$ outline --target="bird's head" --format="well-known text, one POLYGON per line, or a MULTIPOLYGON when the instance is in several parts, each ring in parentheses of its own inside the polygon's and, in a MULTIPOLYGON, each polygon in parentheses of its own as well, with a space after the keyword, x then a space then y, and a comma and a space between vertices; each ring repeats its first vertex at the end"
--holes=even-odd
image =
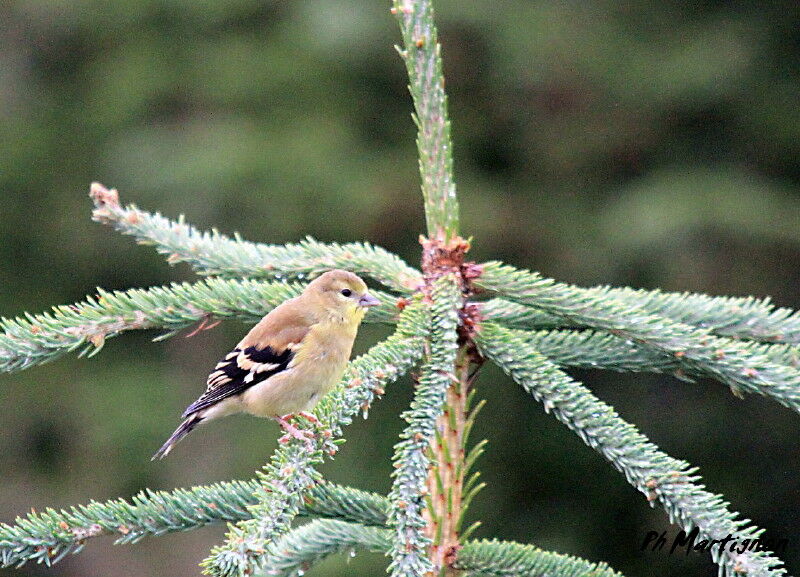
POLYGON ((305 293, 324 308, 328 313, 348 319, 356 319, 360 321, 368 307, 379 305, 380 301, 369 293, 366 285, 362 279, 353 273, 344 270, 336 269, 324 273, 309 284, 306 289, 305 293))

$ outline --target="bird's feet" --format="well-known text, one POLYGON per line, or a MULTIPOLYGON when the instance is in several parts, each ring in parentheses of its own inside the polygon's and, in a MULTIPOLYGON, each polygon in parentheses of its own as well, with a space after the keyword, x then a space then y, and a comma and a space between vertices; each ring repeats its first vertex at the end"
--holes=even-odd
MULTIPOLYGON (((312 439, 316 439, 313 432, 299 429, 290 423, 289 419, 295 416, 290 414, 274 418, 285 432, 287 433, 278 440, 282 444, 287 444, 291 438, 303 441, 309 451, 313 450, 313 446, 312 439)), ((319 421, 314 416, 307 413, 298 413, 306 418, 313 423, 319 421), (313 419, 308 419, 309 415, 313 419)))
POLYGON ((301 411, 297 413, 297 415, 302 417, 311 423, 315 424, 315 425, 320 423, 319 419, 312 413, 310 413, 305 411, 301 411))
POLYGON ((212 329, 219 325, 223 321, 219 320, 209 323, 211 316, 209 315, 204 315, 201 320, 197 327, 184 337, 187 338, 191 338, 203 331, 211 330, 212 329))

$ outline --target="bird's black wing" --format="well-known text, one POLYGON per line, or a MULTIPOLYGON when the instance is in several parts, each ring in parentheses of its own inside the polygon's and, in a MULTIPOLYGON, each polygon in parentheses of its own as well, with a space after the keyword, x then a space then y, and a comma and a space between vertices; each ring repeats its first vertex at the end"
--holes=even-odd
POLYGON ((187 408, 181 416, 186 417, 201 410, 213 405, 226 398, 238 394, 280 372, 286 370, 294 356, 295 352, 292 348, 287 348, 281 351, 275 351, 270 345, 262 349, 251 346, 243 349, 236 348, 217 364, 214 371, 208 376, 206 392, 187 408))

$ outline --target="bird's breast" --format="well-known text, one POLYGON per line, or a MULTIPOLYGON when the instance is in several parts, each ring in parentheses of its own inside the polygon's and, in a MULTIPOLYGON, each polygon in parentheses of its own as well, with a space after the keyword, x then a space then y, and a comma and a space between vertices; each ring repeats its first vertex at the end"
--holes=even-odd
POLYGON ((350 356, 357 330, 357 325, 353 326, 349 323, 337 322, 327 322, 314 325, 303 340, 293 360, 292 366, 298 366, 309 362, 316 363, 338 365, 345 365, 350 356))

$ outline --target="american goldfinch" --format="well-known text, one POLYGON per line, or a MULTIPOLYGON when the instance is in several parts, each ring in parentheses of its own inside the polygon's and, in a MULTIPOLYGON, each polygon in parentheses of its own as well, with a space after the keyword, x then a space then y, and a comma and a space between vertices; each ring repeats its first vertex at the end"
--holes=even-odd
POLYGON ((301 414, 311 421, 316 419, 307 412, 341 379, 349 359, 356 334, 367 308, 380 304, 357 275, 343 270, 330 270, 308 284, 302 294, 279 305, 259 321, 229 354, 221 360, 207 379, 207 390, 181 415, 185 419, 152 459, 165 457, 175 444, 201 423, 234 413, 243 412, 276 420, 292 437, 306 438, 287 420, 295 414, 301 414))

